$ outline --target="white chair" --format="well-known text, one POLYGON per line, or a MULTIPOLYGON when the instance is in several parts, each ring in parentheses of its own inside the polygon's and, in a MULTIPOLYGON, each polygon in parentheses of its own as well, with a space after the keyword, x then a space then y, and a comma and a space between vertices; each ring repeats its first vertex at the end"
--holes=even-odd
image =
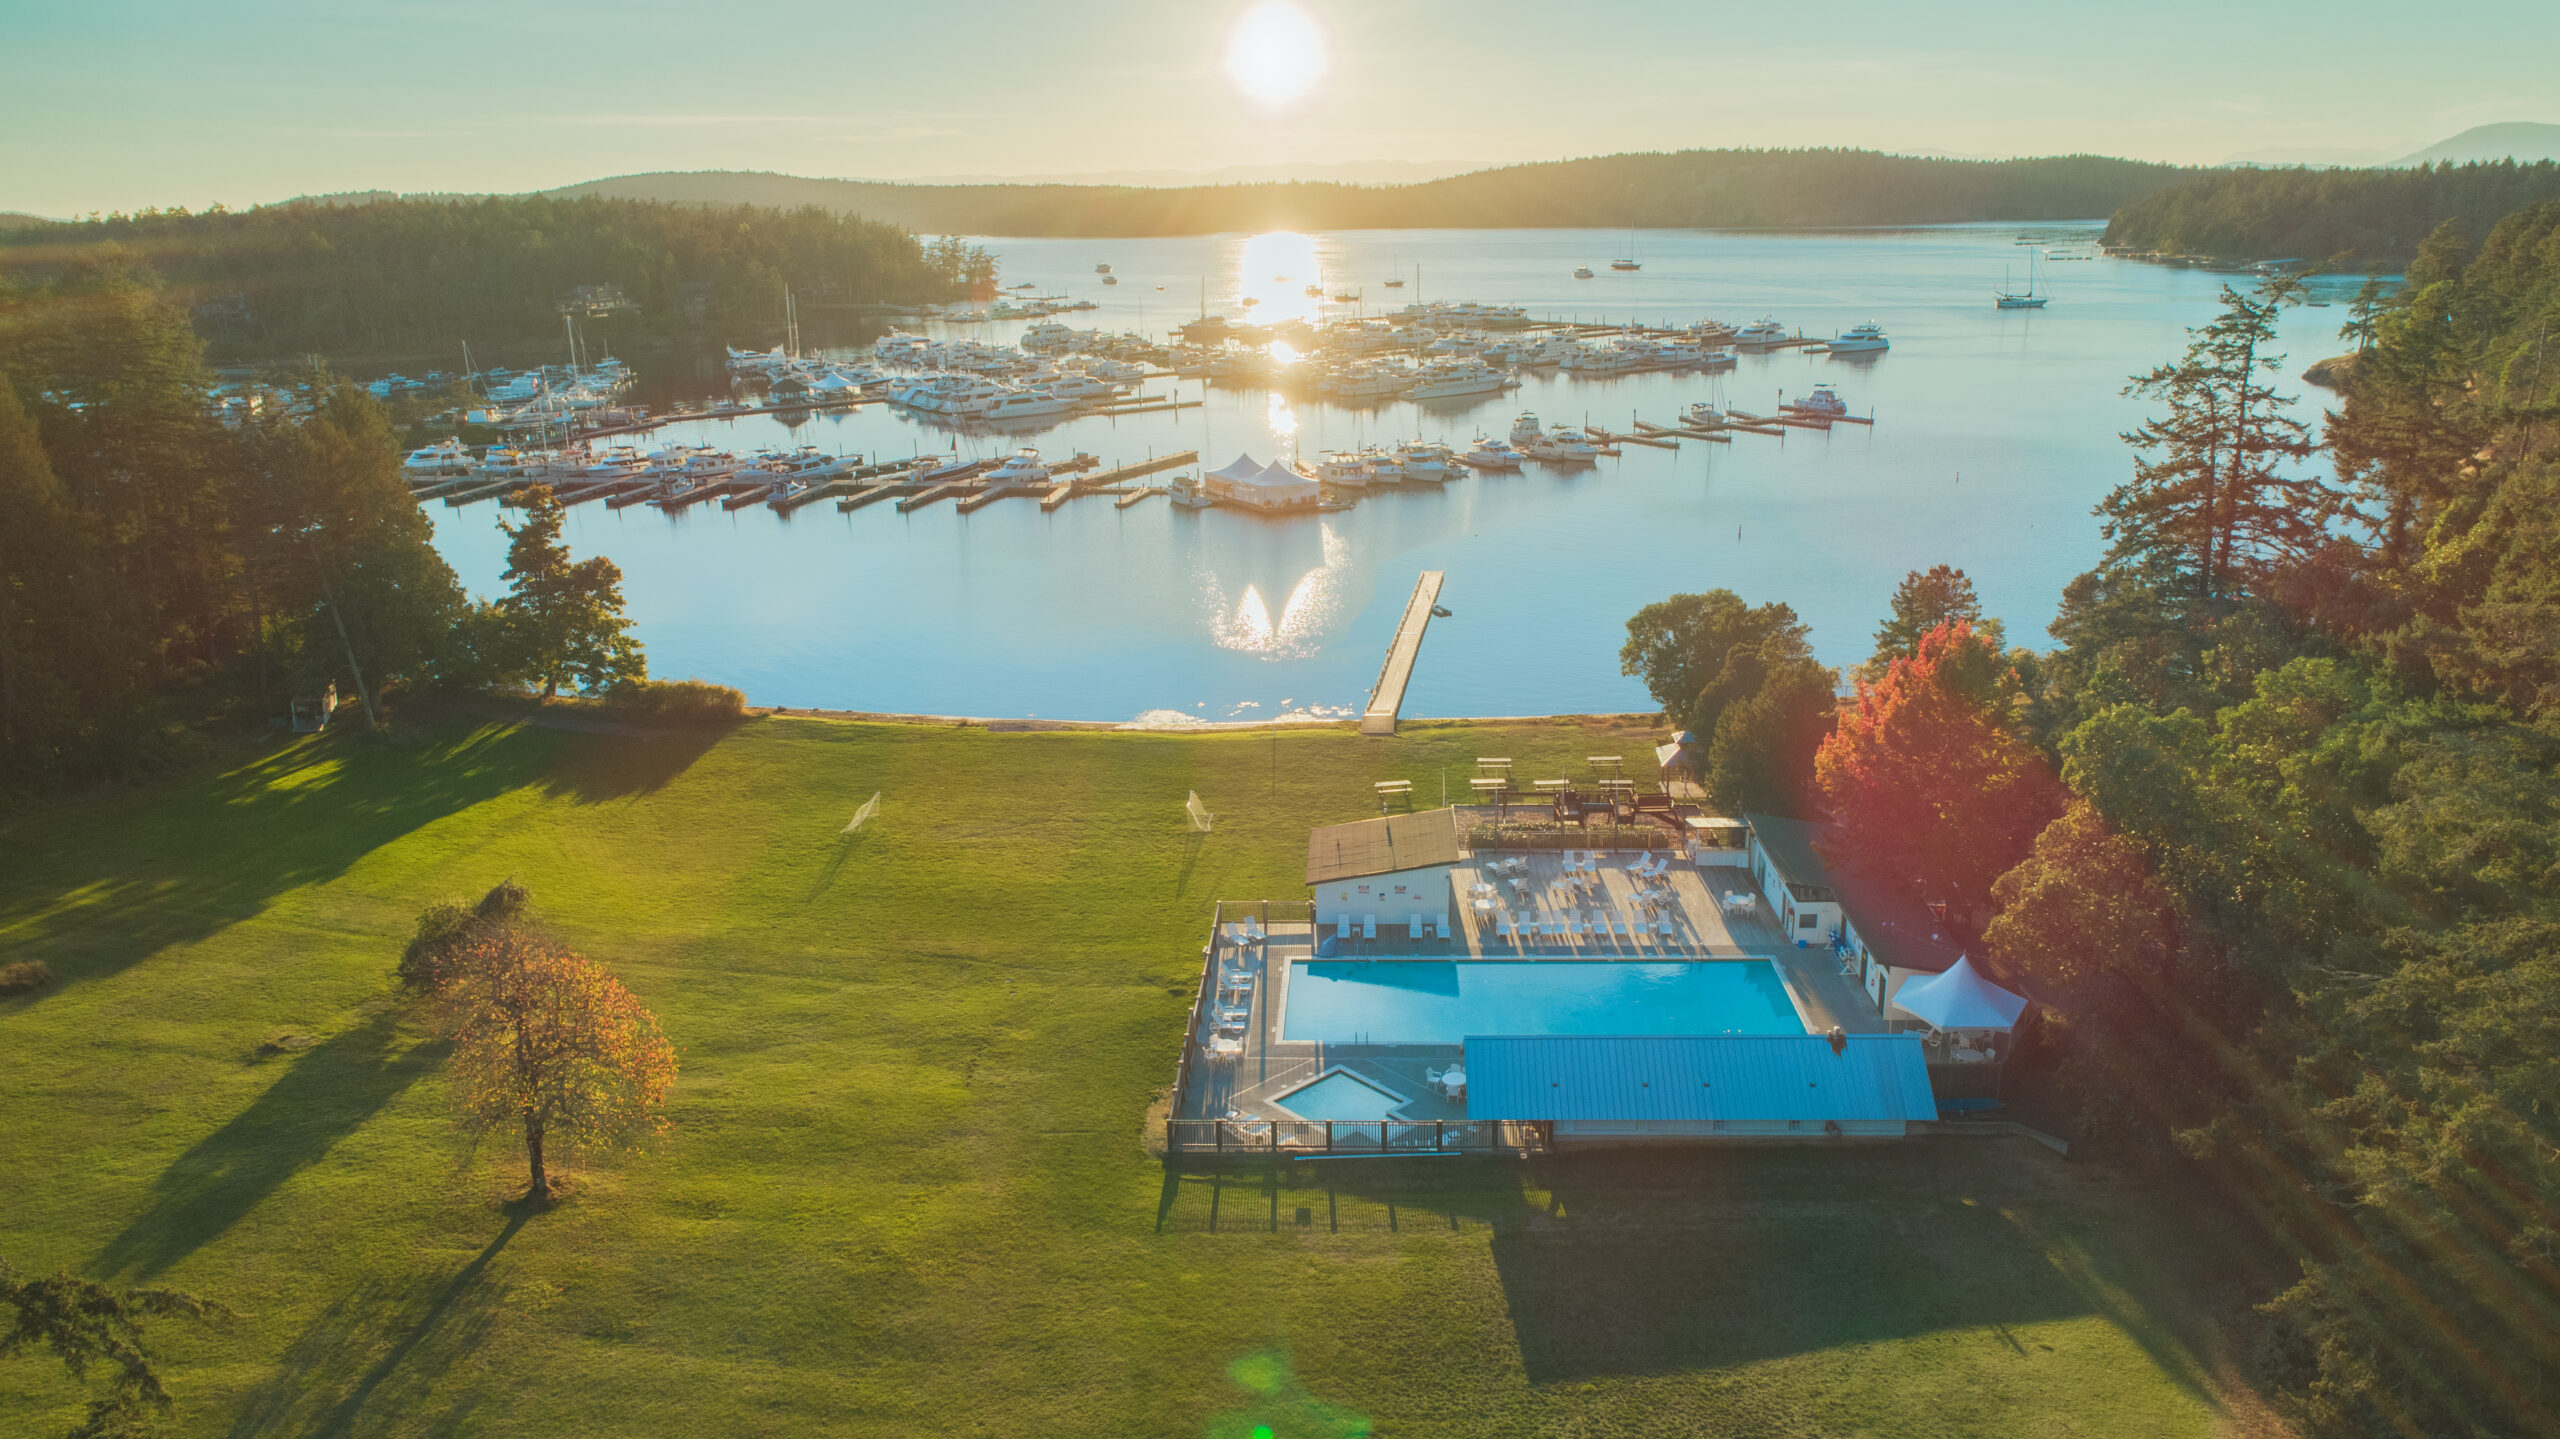
POLYGON ((1338 916, 1336 939, 1346 941, 1351 937, 1352 920, 1350 916, 1346 913, 1338 916))
POLYGON ((1377 936, 1377 923, 1375 914, 1364 914, 1362 918, 1362 939, 1374 942, 1377 936))
POLYGON ((1441 941, 1446 941, 1451 938, 1448 920, 1445 914, 1432 916, 1431 925, 1434 936, 1441 941))
POLYGON ((1418 941, 1424 937, 1424 918, 1419 912, 1409 913, 1408 927, 1410 940, 1418 941))
POLYGON ((1514 938, 1514 929, 1510 919, 1503 917, 1496 920, 1496 930, 1498 937, 1507 940, 1514 938))

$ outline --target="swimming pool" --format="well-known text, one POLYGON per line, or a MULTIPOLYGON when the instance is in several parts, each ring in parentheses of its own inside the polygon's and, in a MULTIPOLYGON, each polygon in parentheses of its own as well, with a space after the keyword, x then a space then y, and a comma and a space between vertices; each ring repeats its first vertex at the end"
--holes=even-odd
POLYGON ((1402 1106, 1406 1101, 1344 1070, 1336 1069, 1315 1081, 1278 1097, 1277 1103, 1299 1117, 1311 1120, 1379 1120, 1392 1117, 1392 1111, 1402 1106))
POLYGON ((1281 1035, 1286 1041, 1456 1045, 1469 1035, 1610 1035, 1804 1034, 1805 1030, 1773 964, 1765 959, 1664 963, 1473 961, 1294 962, 1291 966, 1281 1035))

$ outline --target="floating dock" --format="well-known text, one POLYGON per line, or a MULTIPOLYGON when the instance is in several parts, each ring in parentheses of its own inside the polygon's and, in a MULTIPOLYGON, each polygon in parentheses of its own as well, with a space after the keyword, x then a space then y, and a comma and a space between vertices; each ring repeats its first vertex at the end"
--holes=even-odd
POLYGON ((1405 692, 1446 573, 1426 570, 1421 575, 1387 655, 1375 688, 1360 718, 1360 733, 1368 735, 1393 735, 1405 692))

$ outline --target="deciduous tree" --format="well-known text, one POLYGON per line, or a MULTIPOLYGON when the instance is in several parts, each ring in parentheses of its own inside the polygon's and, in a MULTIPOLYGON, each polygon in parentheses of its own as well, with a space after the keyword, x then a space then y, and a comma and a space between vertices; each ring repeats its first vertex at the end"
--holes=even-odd
POLYGON ((1969 625, 1958 620, 1924 635, 1914 658, 1894 661, 1880 681, 1857 680, 1855 699, 1816 756, 1816 779, 1839 827, 1839 842, 1853 857, 1910 878, 1921 896, 1978 911, 1988 902, 1993 881, 2025 856, 2034 837, 2060 806, 2060 791, 2042 757, 2011 734, 1999 682, 2002 660, 1969 625))
POLYGON ((529 1165, 528 1199, 545 1203, 552 1197, 548 1158, 574 1146, 613 1147, 655 1132, 663 1126, 663 1106, 676 1072, 676 1056, 653 1015, 601 966, 544 937, 507 929, 473 941, 455 956, 438 999, 440 1030, 452 1041, 455 1093, 470 1123, 484 1129, 506 1127, 520 1129, 529 1165))
POLYGON ((1724 705, 1754 692, 1765 667, 1810 658, 1806 629, 1789 606, 1777 603, 1749 607, 1732 591, 1720 588, 1700 594, 1678 594, 1644 608, 1627 622, 1628 638, 1620 651, 1621 673, 1641 677, 1666 716, 1703 735, 1711 735, 1724 705), (1748 651, 1752 659, 1728 677, 1728 660, 1738 651, 1748 651))

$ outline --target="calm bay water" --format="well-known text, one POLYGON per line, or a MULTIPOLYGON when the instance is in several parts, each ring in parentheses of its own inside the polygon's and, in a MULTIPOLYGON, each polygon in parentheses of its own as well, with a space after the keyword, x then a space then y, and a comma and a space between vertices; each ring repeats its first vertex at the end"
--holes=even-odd
MULTIPOLYGON (((1054 459, 1089 450, 1108 464, 1199 448, 1209 465, 1417 436, 1458 444, 1533 410, 1548 423, 1671 423, 1689 402, 1711 398, 1760 413, 1826 379, 1873 425, 1626 452, 1578 471, 1549 468, 1371 492, 1352 512, 1275 519, 1083 498, 1048 514, 1019 498, 962 517, 948 502, 904 516, 885 503, 845 516, 825 502, 799 512, 574 508, 566 532, 575 552, 614 558, 653 674, 737 684, 756 704, 1111 721, 1167 710, 1210 721, 1352 711, 1363 700, 1419 571, 1449 574, 1404 710, 1407 715, 1511 715, 1646 708, 1642 687, 1616 668, 1627 616, 1664 594, 1716 586, 1795 607, 1826 664, 1860 660, 1898 579, 1940 561, 1965 568, 2015 640, 2040 644, 2062 587, 2102 551, 2092 504, 2129 472, 2120 434, 2143 416, 2124 379, 2176 355, 2187 327, 2211 317, 2222 276, 2107 259, 2047 265, 2048 311, 1996 312, 1991 291, 2027 261, 2015 225, 1815 234, 1645 232, 1635 274, 1605 269, 1626 237, 1600 232, 1366 232, 1128 240, 993 240, 1006 281, 1103 301, 1103 309, 1061 317, 1079 328, 1166 330, 1208 306, 1266 321, 1309 313, 1306 284, 1363 291, 1371 313, 1422 298, 1523 305, 1539 317, 1743 324, 1767 315, 1813 336, 1874 319, 1894 343, 1879 357, 1743 356, 1736 372, 1585 380, 1548 370, 1501 397, 1355 409, 1210 386, 1203 408, 1118 420, 1083 419, 1026 437, 950 432, 881 405, 789 426, 766 416, 668 427, 659 437, 740 449, 805 443, 873 456, 944 450, 994 456, 1027 441, 1054 459), (1121 283, 1101 286, 1095 263, 1112 263, 1121 283)), ((431 508, 439 547, 475 594, 500 590, 505 541, 490 504, 431 508)), ((2344 303, 2285 317, 2290 372, 2338 350, 2344 303)), ((1010 344, 1022 324, 926 327, 1010 344)), ((1202 397, 1201 383, 1156 381, 1144 389, 1202 397)))

